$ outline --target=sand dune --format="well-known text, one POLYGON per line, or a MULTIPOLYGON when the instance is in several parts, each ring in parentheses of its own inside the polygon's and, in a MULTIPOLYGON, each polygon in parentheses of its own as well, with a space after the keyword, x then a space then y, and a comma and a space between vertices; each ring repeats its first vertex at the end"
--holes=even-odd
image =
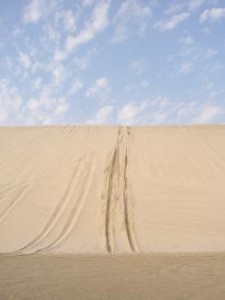
POLYGON ((225 126, 134 127, 68 126, 54 127, 0 128, 0 146, 0 253, 20 254, 27 253, 114 253, 191 252, 225 251, 225 220, 224 216, 225 206, 225 191, 224 187, 225 169, 225 126))
POLYGON ((224 187, 225 169, 225 125, 210 126, 129 127, 75 126, 0 128, 0 299, 86 299, 169 299, 218 299, 225 300, 225 217, 225 191, 224 187))

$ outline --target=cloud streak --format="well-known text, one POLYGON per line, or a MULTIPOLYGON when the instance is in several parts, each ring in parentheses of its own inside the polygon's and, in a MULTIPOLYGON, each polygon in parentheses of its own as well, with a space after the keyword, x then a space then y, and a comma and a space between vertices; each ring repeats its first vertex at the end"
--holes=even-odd
POLYGON ((177 26, 185 21, 190 17, 190 13, 186 12, 182 12, 184 13, 176 14, 174 15, 169 18, 165 19, 164 19, 156 23, 155 23, 154 27, 162 31, 165 31, 172 30, 177 27, 177 26))
POLYGON ((225 18, 225 8, 214 8, 210 9, 207 9, 202 12, 199 19, 200 23, 204 23, 208 21, 211 22, 216 22, 223 18, 225 18))
POLYGON ((87 22, 84 28, 75 36, 69 36, 66 41, 66 48, 69 52, 73 51, 73 49, 79 46, 87 43, 94 39, 97 35, 104 31, 107 26, 109 22, 108 17, 108 13, 110 5, 110 1, 108 0, 101 0, 95 7, 91 17, 91 20, 87 22))

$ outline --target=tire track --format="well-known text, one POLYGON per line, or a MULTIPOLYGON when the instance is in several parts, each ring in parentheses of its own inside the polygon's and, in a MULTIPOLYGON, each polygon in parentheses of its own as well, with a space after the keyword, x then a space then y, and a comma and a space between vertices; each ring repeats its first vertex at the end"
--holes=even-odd
POLYGON ((133 229, 132 221, 131 216, 131 209, 128 197, 127 169, 128 161, 128 152, 127 145, 129 137, 131 133, 129 127, 119 127, 118 132, 117 141, 113 153, 109 170, 108 183, 106 204, 105 223, 105 231, 106 249, 109 254, 112 254, 116 252, 114 240, 113 225, 113 209, 117 200, 118 199, 122 199, 118 201, 123 201, 124 213, 123 217, 124 221, 126 234, 129 248, 130 248, 131 252, 139 252, 138 247, 136 242, 135 233, 133 229))
POLYGON ((1 223, 12 209, 21 201, 30 189, 31 187, 28 185, 26 185, 25 188, 20 191, 18 196, 10 202, 0 215, 0 223, 1 223))
POLYGON ((113 232, 112 229, 112 204, 113 198, 114 180, 116 167, 116 163, 118 159, 118 152, 117 145, 114 150, 111 162, 111 165, 109 173, 108 188, 106 205, 105 224, 105 231, 106 249, 109 254, 110 254, 114 252, 113 232))
POLYGON ((5 201, 5 199, 9 196, 14 192, 17 190, 22 189, 20 188, 24 188, 28 185, 23 183, 24 184, 14 184, 16 185, 9 184, 0 187, 0 206, 1 204, 1 203, 5 201))
POLYGON ((128 240, 130 248, 132 251, 133 252, 139 252, 139 250, 136 241, 135 234, 131 220, 131 209, 128 196, 128 182, 127 178, 128 178, 127 172, 128 160, 128 149, 126 148, 125 160, 124 173, 124 216, 125 226, 128 240))
MULTIPOLYGON (((70 200, 70 195, 73 190, 72 186, 74 186, 74 182, 77 182, 77 178, 79 175, 79 165, 83 157, 80 157, 77 161, 77 158, 75 162, 74 170, 68 184, 64 193, 60 201, 59 201, 57 206, 44 227, 35 238, 22 247, 13 253, 17 254, 24 253, 24 251, 30 250, 34 247, 35 247, 45 239, 54 227, 54 226, 63 214, 70 200)), ((66 135, 70 136, 72 132, 75 133, 78 129, 77 127, 71 126, 72 127, 68 126, 63 130, 68 131, 70 132, 66 134, 66 135)), ((41 175, 39 179, 43 177, 41 175)))
POLYGON ((16 251, 16 253, 18 253, 23 252, 23 251, 38 245, 51 231, 58 220, 62 215, 70 199, 71 190, 73 191, 72 187, 77 178, 78 172, 78 167, 80 162, 80 158, 75 166, 74 170, 71 177, 66 189, 62 197, 53 213, 48 221, 44 227, 38 235, 24 246, 16 251))
POLYGON ((68 218, 67 218, 63 227, 61 231, 55 240, 51 243, 45 247, 41 248, 36 251, 36 253, 41 253, 46 252, 55 248, 64 241, 65 241, 74 229, 77 223, 81 213, 84 208, 88 193, 89 193, 93 180, 93 174, 94 168, 93 168, 95 160, 91 158, 91 162, 88 163, 88 166, 84 181, 83 182, 81 190, 81 194, 79 196, 80 200, 78 205, 76 201, 71 211, 68 218), (83 190, 85 190, 85 193, 83 193, 83 190))

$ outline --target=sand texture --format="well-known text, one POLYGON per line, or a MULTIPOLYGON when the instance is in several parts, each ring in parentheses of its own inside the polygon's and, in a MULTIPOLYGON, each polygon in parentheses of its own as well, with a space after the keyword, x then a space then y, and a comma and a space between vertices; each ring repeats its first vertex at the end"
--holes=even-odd
POLYGON ((0 257, 0 300, 52 300, 225 300, 225 255, 187 255, 179 256, 175 255, 159 256, 154 256, 142 254, 138 255, 133 255, 97 255, 93 256, 89 255, 85 256, 79 255, 62 255, 24 256, 0 257))
POLYGON ((135 127, 73 126, 0 128, 0 253, 17 254, 106 254, 155 253, 191 253, 220 252, 225 250, 225 126, 177 126, 135 127))
POLYGON ((82 300, 185 300, 225 300, 225 125, 212 126, 129 127, 77 126, 0 128, 0 300, 71 300, 75 299, 82 300))

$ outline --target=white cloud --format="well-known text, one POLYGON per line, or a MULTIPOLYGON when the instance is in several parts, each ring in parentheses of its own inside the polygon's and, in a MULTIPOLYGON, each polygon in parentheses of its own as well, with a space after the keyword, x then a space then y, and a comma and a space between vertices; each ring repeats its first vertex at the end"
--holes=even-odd
POLYGON ((121 108, 118 112, 117 118, 119 122, 122 122, 126 124, 129 123, 138 123, 139 119, 138 120, 138 115, 146 109, 147 105, 146 101, 139 104, 141 105, 134 105, 131 103, 126 104, 125 106, 121 108))
POLYGON ((196 10, 206 2, 205 0, 192 0, 188 1, 188 7, 190 11, 194 11, 196 10))
POLYGON ((108 12, 110 5, 110 1, 108 0, 101 0, 95 7, 90 21, 86 23, 86 25, 84 29, 79 32, 76 36, 69 36, 66 41, 66 50, 71 51, 75 48, 92 40, 93 39, 107 27, 108 23, 108 12))
POLYGON ((70 106, 68 102, 67 100, 66 102, 66 99, 62 97, 63 98, 59 98, 57 102, 57 104, 54 110, 54 114, 57 115, 63 115, 69 110, 70 106))
POLYGON ((135 0, 126 0, 121 3, 121 4, 116 14, 113 22, 114 24, 114 31, 113 36, 111 40, 111 42, 116 43, 123 41, 133 32, 136 31, 140 31, 141 34, 146 29, 147 25, 147 21, 151 15, 151 10, 149 6, 144 4, 139 1, 135 0))
POLYGON ((173 2, 165 12, 165 15, 172 15, 177 14, 181 12, 185 9, 185 2, 183 1, 184 2, 175 3, 173 2))
POLYGON ((110 105, 108 105, 100 108, 96 113, 93 119, 87 121, 86 123, 89 124, 103 124, 107 122, 109 122, 110 119, 114 110, 114 107, 110 105))
POLYGON ((155 113, 157 114, 153 114, 152 118, 152 122, 157 123, 155 124, 160 124, 164 123, 167 118, 167 114, 165 113, 155 113))
POLYGON ((18 59, 20 63, 23 67, 23 68, 27 69, 31 67, 32 63, 30 58, 28 54, 23 52, 21 52, 19 53, 19 57, 18 59))
POLYGON ((25 7, 23 17, 24 22, 29 23, 33 23, 38 22, 42 15, 43 3, 43 1, 42 0, 33 0, 25 7))
POLYGON ((74 12, 71 10, 60 10, 55 13, 55 17, 57 21, 61 21, 64 29, 66 30, 64 31, 73 32, 75 29, 76 31, 76 20, 74 12))
POLYGON ((192 36, 188 35, 184 37, 179 40, 180 42, 187 46, 189 46, 193 44, 194 42, 194 40, 192 36))
POLYGON ((225 8, 214 8, 210 9, 207 9, 201 14, 199 19, 201 23, 203 23, 207 21, 214 22, 215 22, 223 18, 225 18, 225 8))
POLYGON ((77 93, 83 86, 84 85, 82 81, 78 79, 75 79, 72 83, 71 87, 69 91, 69 95, 73 95, 77 93))
POLYGON ((72 11, 70 11, 70 10, 66 12, 64 16, 64 25, 66 30, 69 31, 74 31, 76 28, 76 21, 72 11))
POLYGON ((100 108, 96 114, 96 118, 100 120, 104 120, 107 119, 112 112, 113 111, 113 107, 111 106, 105 106, 101 108, 100 108))
POLYGON ((84 0, 83 3, 84 8, 85 6, 89 6, 94 5, 92 4, 96 1, 94 0, 84 0))
POLYGON ((207 0, 185 0, 187 1, 173 2, 172 3, 169 7, 165 12, 166 15, 171 15, 180 13, 185 11, 194 12, 202 6, 206 1, 207 0))
POLYGON ((28 109, 32 111, 35 110, 40 106, 40 102, 36 99, 30 99, 27 103, 26 105, 28 109))
POLYGON ((152 105, 153 106, 161 108, 159 109, 166 107, 168 104, 169 106, 170 101, 167 97, 163 96, 163 97, 161 96, 156 97, 154 100, 151 101, 152 105))
POLYGON ((102 77, 96 80, 96 86, 97 88, 101 88, 107 90, 109 89, 109 85, 108 80, 106 77, 102 77))
POLYGON ((52 71, 52 75, 54 79, 54 83, 55 85, 59 85, 65 81, 66 77, 66 71, 64 66, 60 64, 54 67, 52 71))
POLYGON ((63 50, 56 49, 53 56, 54 60, 59 62, 64 60, 67 56, 67 52, 65 51, 61 51, 63 50))
POLYGON ((203 107, 203 108, 199 116, 196 118, 194 120, 195 123, 208 123, 212 121, 219 115, 222 113, 222 110, 220 106, 216 105, 210 105, 203 107))
POLYGON ((182 74, 186 75, 190 73, 192 69, 193 65, 192 67, 192 63, 188 62, 184 62, 180 65, 179 72, 181 74, 182 74))
POLYGON ((110 86, 107 78, 105 77, 101 77, 96 80, 94 85, 89 88, 86 92, 86 97, 92 97, 97 95, 101 92, 106 92, 110 91, 110 86))
POLYGON ((17 88, 11 84, 6 80, 0 80, 0 123, 3 124, 13 123, 18 120, 20 110, 22 105, 22 99, 17 88))
POLYGON ((97 49, 93 48, 89 48, 86 54, 85 52, 85 55, 81 56, 75 56, 73 62, 75 66, 76 69, 85 70, 89 65, 98 52, 97 49))
POLYGON ((33 88, 36 90, 40 89, 42 83, 42 79, 40 78, 36 78, 33 83, 33 88))
POLYGON ((140 84, 140 85, 142 88, 146 88, 150 86, 150 85, 149 81, 145 80, 143 80, 140 84))
POLYGON ((181 23, 188 19, 190 17, 190 13, 186 12, 184 12, 182 13, 173 15, 173 16, 168 19, 165 19, 156 23, 154 26, 154 27, 159 29, 163 31, 171 30, 173 29, 181 23))
POLYGON ((173 103, 172 107, 172 111, 176 114, 175 115, 176 122, 181 123, 191 123, 191 120, 193 120, 193 117, 199 109, 199 108, 196 101, 189 102, 181 101, 177 102, 179 103, 173 103))
POLYGON ((63 121, 65 117, 65 114, 69 111, 70 105, 69 101, 65 98, 63 97, 59 97, 59 98, 47 96, 46 92, 42 90, 42 93, 38 96, 40 97, 30 99, 26 104, 26 108, 23 112, 23 124, 56 124, 63 121))

